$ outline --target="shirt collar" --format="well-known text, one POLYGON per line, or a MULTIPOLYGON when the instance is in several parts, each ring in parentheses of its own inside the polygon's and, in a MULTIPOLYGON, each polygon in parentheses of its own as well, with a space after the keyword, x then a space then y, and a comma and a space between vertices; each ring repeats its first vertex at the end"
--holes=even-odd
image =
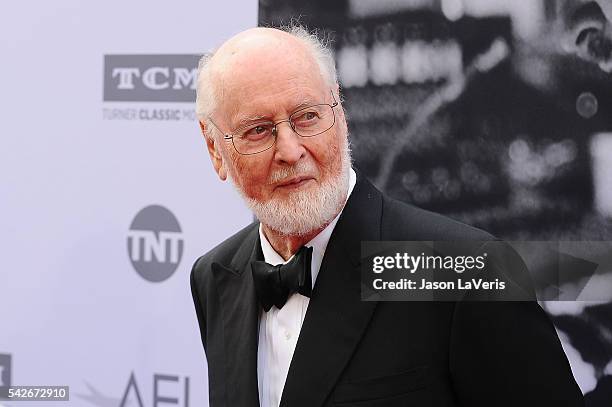
MULTIPOLYGON (((308 247, 312 247, 313 251, 311 265, 312 285, 314 286, 323 258, 326 248, 336 224, 342 212, 342 209, 339 214, 317 235, 304 246, 308 247)), ((272 265, 283 264, 290 260, 285 261, 273 248, 263 233, 261 223, 259 227, 259 232, 261 247, 264 257, 265 262, 272 265)), ((350 167, 349 176, 349 185, 345 202, 349 199, 356 183, 356 172, 350 167)))

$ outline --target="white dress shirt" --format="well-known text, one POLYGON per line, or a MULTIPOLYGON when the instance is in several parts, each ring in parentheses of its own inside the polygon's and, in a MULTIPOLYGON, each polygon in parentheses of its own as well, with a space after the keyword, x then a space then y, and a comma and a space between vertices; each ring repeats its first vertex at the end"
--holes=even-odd
MULTIPOLYGON (((309 298, 297 293, 289 297, 282 310, 274 306, 267 312, 261 312, 259 327, 257 361, 258 386, 260 403, 260 407, 278 407, 287 376, 289 368, 309 302, 309 298)), ((304 245, 313 248, 311 266, 312 285, 313 289, 319 271, 328 242, 342 211, 341 211, 330 224, 309 242, 304 245)), ((265 236, 260 225, 259 231, 264 260, 271 265, 283 264, 287 262, 273 249, 265 236)), ((356 183, 356 174, 351 167, 349 177, 349 187, 347 193, 347 201, 356 183)))

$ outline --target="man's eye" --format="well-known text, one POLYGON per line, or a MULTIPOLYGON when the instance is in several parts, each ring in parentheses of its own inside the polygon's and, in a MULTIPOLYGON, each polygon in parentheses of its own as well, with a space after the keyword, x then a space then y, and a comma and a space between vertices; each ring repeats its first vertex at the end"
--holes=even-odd
POLYGON ((319 115, 318 112, 314 111, 307 111, 300 114, 299 114, 297 118, 295 118, 295 122, 300 123, 305 123, 313 121, 319 119, 319 115))
POLYGON ((264 125, 258 125, 248 129, 244 132, 242 137, 248 140, 258 140, 262 138, 266 137, 271 134, 271 130, 270 126, 264 125))

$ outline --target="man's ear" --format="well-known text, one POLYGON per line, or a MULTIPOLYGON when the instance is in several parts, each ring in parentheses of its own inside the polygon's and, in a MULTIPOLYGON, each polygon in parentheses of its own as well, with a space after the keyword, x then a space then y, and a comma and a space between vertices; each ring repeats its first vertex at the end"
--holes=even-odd
POLYGON ((227 179, 227 174, 224 161, 220 151, 217 143, 212 134, 208 134, 206 124, 201 121, 200 120, 199 125, 207 145, 208 152, 212 163, 215 170, 221 180, 224 181, 227 179))

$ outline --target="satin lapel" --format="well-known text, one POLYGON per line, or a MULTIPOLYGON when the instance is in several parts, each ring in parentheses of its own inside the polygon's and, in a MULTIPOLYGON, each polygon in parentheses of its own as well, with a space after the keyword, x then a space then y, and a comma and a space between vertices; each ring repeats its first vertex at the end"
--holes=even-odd
POLYGON ((225 365, 226 406, 259 407, 257 371, 257 356, 259 309, 256 297, 250 266, 250 261, 263 259, 257 227, 239 248, 230 266, 212 263, 212 269, 216 282, 221 304, 221 311, 224 324, 223 328, 225 365))
POLYGON ((356 185, 331 236, 309 304, 287 377, 281 400, 281 406, 300 407, 317 407, 322 405, 334 386, 360 340, 370 320, 376 306, 377 302, 362 302, 360 290, 360 242, 366 240, 380 240, 380 218, 382 211, 382 198, 379 192, 368 182, 359 177, 356 185))

